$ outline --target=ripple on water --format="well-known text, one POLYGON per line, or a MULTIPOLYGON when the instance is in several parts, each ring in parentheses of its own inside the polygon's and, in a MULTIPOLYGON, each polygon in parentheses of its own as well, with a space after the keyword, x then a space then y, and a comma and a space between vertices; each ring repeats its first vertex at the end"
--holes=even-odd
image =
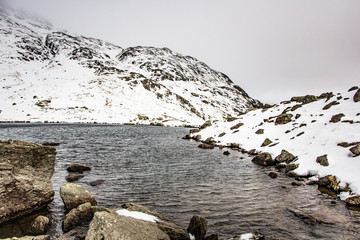
POLYGON ((116 209, 126 202, 132 201, 146 206, 153 210, 171 217, 186 228, 193 214, 201 215, 208 219, 209 233, 219 233, 222 238, 228 238, 243 233, 255 230, 263 231, 267 239, 360 239, 359 230, 360 214, 345 208, 342 202, 332 206, 328 197, 319 194, 314 186, 292 187, 290 179, 280 173, 278 179, 271 179, 267 176, 269 169, 252 164, 250 157, 234 151, 228 156, 224 157, 221 150, 205 150, 197 148, 198 143, 181 139, 189 129, 136 126, 102 125, 48 125, 18 125, 0 124, 0 139, 18 139, 37 142, 52 141, 61 143, 57 150, 57 157, 53 182, 56 193, 54 202, 50 204, 53 223, 52 231, 55 236, 61 233, 61 220, 65 216, 59 192, 60 187, 65 184, 66 168, 70 163, 78 163, 90 166, 94 169, 78 182, 94 193, 99 204, 103 206, 116 209), (310 227, 288 210, 308 210, 313 213, 325 212, 326 216, 343 216, 342 221, 331 224, 321 224, 310 227), (86 183, 103 178, 105 183, 99 186, 91 186, 86 183))

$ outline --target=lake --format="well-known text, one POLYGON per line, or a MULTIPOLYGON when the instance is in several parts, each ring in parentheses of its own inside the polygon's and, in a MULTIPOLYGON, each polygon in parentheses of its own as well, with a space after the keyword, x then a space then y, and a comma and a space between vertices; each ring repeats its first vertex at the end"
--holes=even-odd
POLYGON ((81 124, 0 124, 0 140, 14 139, 42 143, 46 141, 59 142, 54 174, 52 179, 55 192, 55 200, 50 205, 50 216, 52 220, 51 233, 55 236, 61 234, 61 221, 64 216, 63 204, 59 194, 60 187, 66 183, 66 167, 73 162, 92 167, 92 171, 85 173, 85 177, 76 182, 88 189, 94 194, 99 206, 116 209, 126 202, 133 202, 144 205, 151 210, 170 217, 186 229, 192 215, 200 215, 208 219, 208 233, 218 233, 221 239, 227 239, 235 235, 258 230, 262 232, 267 239, 360 239, 359 229, 360 213, 346 208, 344 203, 329 196, 321 194, 314 185, 291 186, 292 179, 282 173, 274 180, 267 175, 272 169, 253 164, 250 157, 237 151, 231 151, 229 157, 222 154, 226 149, 203 150, 197 147, 200 143, 181 139, 190 129, 165 127, 81 124), (312 226, 305 223, 290 210, 297 210, 323 213, 329 215, 330 219, 337 216, 345 218, 346 222, 333 221, 312 226), (91 186, 87 183, 99 179, 106 181, 100 186, 91 186))

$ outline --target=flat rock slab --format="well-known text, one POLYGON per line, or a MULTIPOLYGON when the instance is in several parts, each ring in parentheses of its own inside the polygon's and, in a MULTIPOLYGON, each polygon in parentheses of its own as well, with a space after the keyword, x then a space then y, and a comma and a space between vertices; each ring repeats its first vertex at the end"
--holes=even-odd
POLYGON ((0 141, 0 223, 25 215, 42 208, 54 199, 54 192, 52 188, 51 178, 54 172, 54 168, 56 149, 50 146, 43 146, 27 142, 10 140, 8 141, 0 141))

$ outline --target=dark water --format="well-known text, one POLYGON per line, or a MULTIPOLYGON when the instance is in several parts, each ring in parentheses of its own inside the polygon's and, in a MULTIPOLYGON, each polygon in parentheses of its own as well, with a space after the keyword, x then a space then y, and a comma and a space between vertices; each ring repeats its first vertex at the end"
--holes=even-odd
POLYGON ((359 229, 360 217, 359 212, 348 210, 341 201, 331 202, 333 198, 320 194, 315 186, 291 187, 292 180, 280 173, 278 179, 271 179, 266 175, 273 169, 261 167, 253 164, 250 157, 234 151, 228 156, 223 155, 221 149, 205 150, 197 148, 198 143, 181 139, 189 129, 138 126, 100 125, 15 125, 1 124, 0 129, 0 139, 16 139, 37 142, 51 141, 58 142, 55 173, 52 179, 56 193, 54 202, 50 206, 53 224, 51 230, 55 236, 61 234, 61 221, 64 216, 63 205, 59 195, 59 188, 66 183, 66 167, 71 163, 85 164, 93 168, 79 183, 94 193, 99 205, 115 209, 127 202, 133 202, 144 205, 152 210, 171 217, 186 228, 192 215, 203 215, 208 221, 208 233, 218 233, 221 239, 226 239, 238 234, 259 230, 264 233, 267 239, 360 239, 359 229), (302 210, 325 215, 326 222, 315 226, 307 225, 288 209, 302 210), (105 184, 93 187, 87 183, 98 179, 105 179, 105 184))

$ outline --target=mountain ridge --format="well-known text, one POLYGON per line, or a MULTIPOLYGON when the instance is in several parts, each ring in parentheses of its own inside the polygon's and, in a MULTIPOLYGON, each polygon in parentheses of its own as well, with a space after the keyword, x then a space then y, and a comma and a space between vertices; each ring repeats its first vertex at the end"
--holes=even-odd
POLYGON ((2 74, 0 93, 5 98, 1 106, 0 121, 61 122, 86 122, 159 124, 168 125, 198 125, 207 120, 222 120, 240 115, 248 109, 262 106, 261 102, 252 98, 240 87, 234 84, 228 76, 212 69, 207 65, 193 57, 181 55, 166 48, 144 47, 140 46, 124 48, 99 39, 81 36, 57 30, 43 22, 39 23, 26 17, 18 17, 1 8, 0 15, 0 46, 4 53, 0 59, 1 63, 0 70, 2 74))

